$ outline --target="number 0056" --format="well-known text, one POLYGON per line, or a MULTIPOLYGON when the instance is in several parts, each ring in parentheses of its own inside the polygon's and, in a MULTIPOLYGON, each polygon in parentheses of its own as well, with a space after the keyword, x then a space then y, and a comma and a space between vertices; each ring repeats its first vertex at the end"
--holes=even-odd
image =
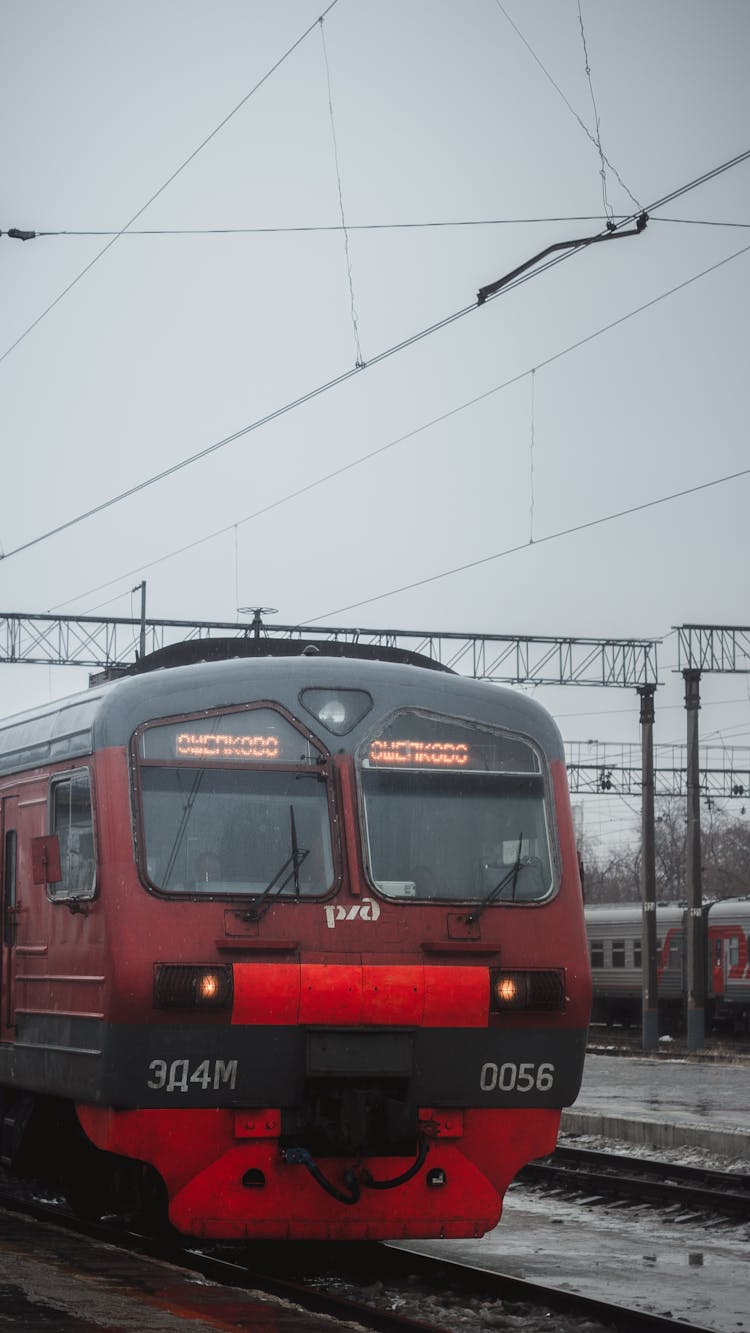
POLYGON ((489 1061, 483 1065, 480 1074, 480 1089, 485 1092, 499 1091, 527 1093, 534 1090, 546 1092, 552 1088, 556 1069, 552 1063, 535 1064, 530 1062, 519 1063, 508 1062, 498 1065, 489 1061))

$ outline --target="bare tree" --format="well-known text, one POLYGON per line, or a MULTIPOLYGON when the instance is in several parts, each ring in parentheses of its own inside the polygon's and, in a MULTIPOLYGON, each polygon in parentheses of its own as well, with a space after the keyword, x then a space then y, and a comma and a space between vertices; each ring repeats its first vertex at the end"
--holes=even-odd
POLYGON ((579 845, 579 853, 584 871, 584 898, 587 903, 608 902, 632 902, 639 897, 640 847, 635 843, 603 855, 591 840, 584 836, 579 845))
MULTIPOLYGON (((727 811, 709 797, 702 808, 701 824, 703 895, 706 900, 750 894, 750 819, 727 811)), ((584 868, 586 903, 635 901, 640 898, 640 871, 641 851, 639 839, 634 836, 631 843, 605 853, 584 835, 579 840, 579 852, 584 868)), ((686 896, 686 809, 684 800, 676 797, 658 799, 655 833, 656 884, 658 901, 683 902, 686 896)))
POLYGON ((750 824, 746 818, 728 815, 725 810, 715 809, 703 840, 703 869, 704 895, 709 898, 737 897, 750 893, 750 824))

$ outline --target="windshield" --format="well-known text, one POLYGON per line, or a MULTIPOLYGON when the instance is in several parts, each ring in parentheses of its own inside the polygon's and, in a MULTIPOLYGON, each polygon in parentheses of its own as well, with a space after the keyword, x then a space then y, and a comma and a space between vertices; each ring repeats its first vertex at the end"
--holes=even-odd
POLYGON ((321 767, 323 756, 283 718, 267 709, 201 720, 199 725, 181 723, 147 729, 138 740, 143 841, 147 879, 157 888, 167 892, 309 897, 325 894, 334 882, 327 786, 321 767), (196 763, 196 752, 207 758, 204 764, 196 763))
POLYGON ((506 733, 412 713, 399 715, 379 737, 369 742, 360 763, 370 877, 385 896, 465 901, 522 902, 540 901, 553 891, 554 879, 541 760, 529 742, 506 733))

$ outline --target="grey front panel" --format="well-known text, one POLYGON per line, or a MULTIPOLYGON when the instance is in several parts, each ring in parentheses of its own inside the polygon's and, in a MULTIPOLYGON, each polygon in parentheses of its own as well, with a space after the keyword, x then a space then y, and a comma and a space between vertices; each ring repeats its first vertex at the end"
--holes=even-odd
POLYGON ((114 1108, 212 1106, 303 1106, 307 1079, 398 1081, 413 1105, 471 1107, 568 1106, 576 1099, 582 1075, 586 1030, 556 1029, 509 1030, 476 1028, 382 1029, 304 1029, 296 1026, 182 1025, 155 1026, 109 1025, 93 1019, 60 1020, 50 1015, 21 1020, 14 1047, 0 1046, 0 1082, 114 1108))

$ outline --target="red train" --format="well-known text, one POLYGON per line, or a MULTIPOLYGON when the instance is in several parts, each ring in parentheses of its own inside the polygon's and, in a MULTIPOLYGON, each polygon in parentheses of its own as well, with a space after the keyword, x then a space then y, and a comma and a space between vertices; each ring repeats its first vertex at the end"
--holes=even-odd
POLYGON ((562 743, 553 721, 533 700, 493 685, 463 679, 411 654, 320 644, 210 642, 152 655, 132 674, 0 724, 0 796, 3 838, 0 1051, 0 1153, 5 1164, 58 1182, 77 1208, 90 1212, 167 1209, 177 1230, 201 1237, 372 1239, 479 1235, 498 1223, 506 1186, 522 1165, 554 1148, 561 1111, 579 1090, 590 1004, 590 970, 562 743))
MULTIPOLYGON (((642 987, 642 906, 638 903, 589 906, 585 912, 590 949, 593 981, 593 1018, 598 1021, 629 1023, 640 1020, 642 987)), ((750 1032, 750 897, 709 902, 703 908, 703 932, 707 1022, 718 1027, 750 1032)), ((675 1026, 684 1020, 686 955, 686 907, 676 903, 656 906, 658 1007, 666 1021, 675 1026)))

